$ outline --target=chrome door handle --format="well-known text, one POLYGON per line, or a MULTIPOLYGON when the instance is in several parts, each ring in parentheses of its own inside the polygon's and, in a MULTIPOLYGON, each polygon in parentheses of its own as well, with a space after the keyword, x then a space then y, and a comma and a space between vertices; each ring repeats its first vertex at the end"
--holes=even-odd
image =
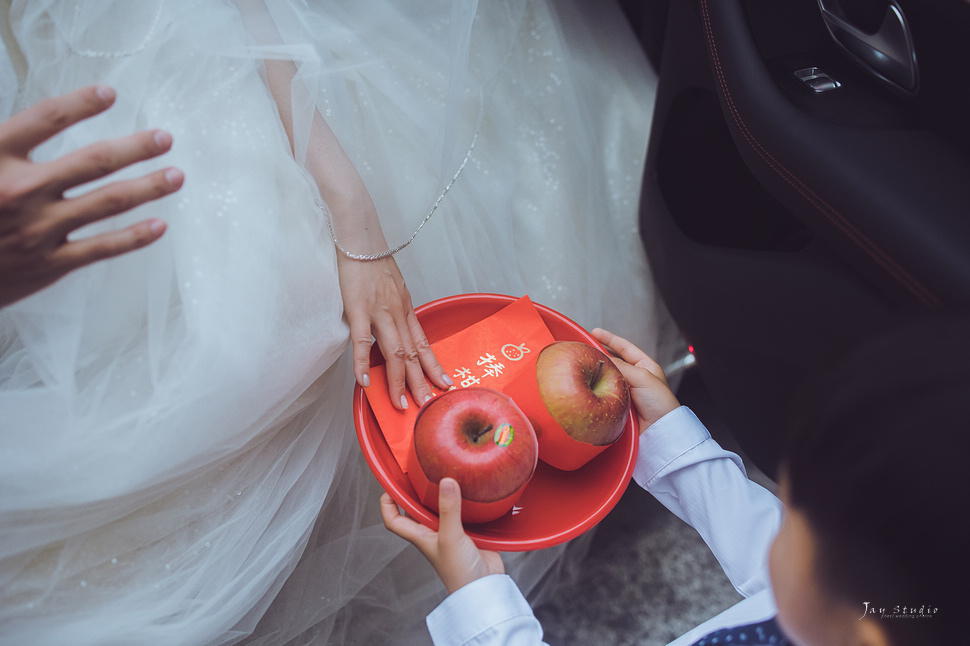
POLYGON ((835 41, 872 74, 910 95, 915 94, 918 88, 918 68, 911 34, 907 20, 896 0, 891 0, 881 25, 875 33, 868 33, 852 25, 836 10, 831 8, 831 0, 818 0, 822 16, 829 32, 835 41))

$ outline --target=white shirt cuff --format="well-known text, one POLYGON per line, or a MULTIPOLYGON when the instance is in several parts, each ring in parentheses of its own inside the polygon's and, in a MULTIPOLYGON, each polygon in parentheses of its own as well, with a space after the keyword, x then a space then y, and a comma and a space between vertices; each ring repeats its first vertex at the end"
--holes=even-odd
POLYGON ((427 616, 426 621, 433 642, 436 646, 482 644, 540 644, 542 637, 542 629, 530 606, 513 580, 505 574, 487 576, 469 583, 450 595, 433 611, 427 616))
MULTIPOLYGON (((665 472, 688 453, 711 439, 709 432, 703 424, 687 406, 680 406, 659 419, 640 434, 637 461, 633 474, 634 481, 643 488, 648 489, 649 482, 665 472)), ((738 458, 736 462, 744 473, 743 466, 738 458)), ((726 456, 736 457, 724 451, 726 456)))

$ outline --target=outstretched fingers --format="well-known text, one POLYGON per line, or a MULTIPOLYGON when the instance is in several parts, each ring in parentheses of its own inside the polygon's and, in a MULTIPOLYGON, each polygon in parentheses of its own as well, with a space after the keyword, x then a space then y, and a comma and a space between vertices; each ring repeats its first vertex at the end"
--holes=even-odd
POLYGON ((56 250, 52 259, 65 273, 96 261, 112 258, 144 247, 159 239, 165 233, 166 225, 164 221, 153 218, 121 229, 66 243, 56 250))
POLYGON ((72 188, 109 175, 130 165, 162 155, 170 150, 173 142, 172 137, 168 132, 156 129, 137 133, 117 139, 97 142, 45 164, 49 188, 52 192, 60 194, 72 188))
POLYGON ((0 124, 0 300, 0 306, 5 306, 51 284, 73 269, 143 247, 158 239, 165 232, 166 224, 158 219, 146 220, 121 229, 83 238, 73 238, 72 233, 88 224, 111 217, 179 190, 184 180, 181 170, 173 168, 163 169, 132 179, 115 181, 76 196, 64 197, 67 191, 125 168, 168 152, 172 145, 172 136, 162 130, 151 130, 108 141, 100 141, 51 161, 35 163, 29 158, 32 149, 61 131, 110 107, 115 99, 115 91, 105 86, 93 86, 43 101, 0 124))
POLYGON ((51 224, 56 234, 65 237, 71 232, 87 224, 128 211, 147 202, 161 198, 179 190, 184 183, 184 174, 178 168, 166 168, 135 179, 115 182, 77 197, 62 201, 53 208, 51 224))
POLYGON ((105 86, 88 86, 64 95, 43 100, 15 115, 0 125, 0 149, 4 152, 25 158, 32 149, 67 128, 83 120, 98 114, 109 108, 115 101, 116 94, 112 88, 105 86))

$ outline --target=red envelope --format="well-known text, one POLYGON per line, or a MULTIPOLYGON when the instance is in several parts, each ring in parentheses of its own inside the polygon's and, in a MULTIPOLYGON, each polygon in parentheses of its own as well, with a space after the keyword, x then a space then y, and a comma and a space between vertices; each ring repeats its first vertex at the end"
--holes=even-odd
MULTIPOLYGON (((542 348, 555 340, 528 296, 524 296, 496 313, 463 330, 432 344, 436 357, 455 383, 452 389, 476 386, 487 387, 502 391, 519 375, 528 370, 534 371, 536 359, 542 348)), ((388 393, 385 365, 371 368, 371 385, 364 391, 392 453, 402 470, 406 472, 414 423, 419 407, 407 392, 408 410, 400 411, 391 404, 388 393)), ((432 393, 437 394, 444 392, 432 385, 432 393)))

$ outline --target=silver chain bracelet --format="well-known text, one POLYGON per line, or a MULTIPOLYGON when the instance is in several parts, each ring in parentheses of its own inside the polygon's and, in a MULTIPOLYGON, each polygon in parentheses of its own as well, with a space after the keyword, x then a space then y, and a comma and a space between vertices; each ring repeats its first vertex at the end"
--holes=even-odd
POLYGON ((466 155, 454 175, 433 204, 429 212, 408 239, 397 247, 375 254, 356 254, 348 251, 341 245, 336 236, 329 211, 324 203, 316 199, 317 205, 325 215, 331 238, 336 248, 347 258, 360 261, 373 261, 392 256, 412 243, 418 234, 435 212, 441 202, 459 177, 470 158, 474 149, 479 134, 476 130, 466 155))

